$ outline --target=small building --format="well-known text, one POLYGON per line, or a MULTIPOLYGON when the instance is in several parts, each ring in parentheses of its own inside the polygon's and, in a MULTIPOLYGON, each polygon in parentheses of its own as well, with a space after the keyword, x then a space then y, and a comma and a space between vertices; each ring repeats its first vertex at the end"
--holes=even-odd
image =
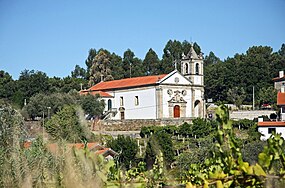
POLYGON ((274 88, 279 91, 281 90, 281 86, 285 86, 285 78, 284 71, 279 71, 279 77, 274 78, 272 79, 274 82, 274 88))
POLYGON ((280 109, 279 121, 263 121, 263 118, 259 118, 258 121, 258 131, 263 134, 262 135, 261 139, 264 140, 268 139, 274 131, 276 133, 281 133, 281 135, 284 139, 285 137, 285 80, 284 73, 285 72, 281 71, 279 73, 279 78, 275 78, 273 79, 275 83, 274 82, 275 89, 279 90, 278 91, 277 96, 277 105, 280 109))
POLYGON ((265 140, 269 138, 273 133, 281 133, 281 135, 284 139, 285 137, 285 122, 279 121, 263 121, 263 118, 259 118, 258 127, 258 131, 262 134, 261 139, 261 140, 265 140))
POLYGON ((192 46, 187 55, 182 54, 181 65, 181 74, 177 69, 168 74, 157 75, 120 79, 122 80, 103 81, 89 88, 89 89, 80 91, 80 94, 84 95, 88 93, 94 95, 99 94, 106 104, 103 116, 103 119, 118 120, 127 120, 150 119, 159 120, 176 118, 182 118, 205 117, 204 86, 204 80, 203 59, 202 54, 197 55, 192 46))

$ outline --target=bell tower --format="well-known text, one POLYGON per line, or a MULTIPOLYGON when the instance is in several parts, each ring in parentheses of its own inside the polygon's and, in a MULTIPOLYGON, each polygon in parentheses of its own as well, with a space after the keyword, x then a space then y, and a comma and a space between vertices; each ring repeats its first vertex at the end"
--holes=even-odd
POLYGON ((204 118, 206 114, 205 108, 204 89, 204 73, 203 66, 204 62, 203 61, 203 57, 202 53, 198 55, 197 54, 194 49, 192 45, 187 55, 183 54, 182 53, 181 66, 181 73, 192 82, 191 89, 191 110, 192 108, 191 116, 194 117, 200 117, 204 118))
POLYGON ((183 54, 182 53, 181 68, 181 73, 186 77, 192 81, 193 85, 201 86, 204 86, 204 73, 203 66, 204 62, 203 61, 203 57, 202 53, 198 55, 197 54, 194 49, 192 45, 187 55, 183 54))

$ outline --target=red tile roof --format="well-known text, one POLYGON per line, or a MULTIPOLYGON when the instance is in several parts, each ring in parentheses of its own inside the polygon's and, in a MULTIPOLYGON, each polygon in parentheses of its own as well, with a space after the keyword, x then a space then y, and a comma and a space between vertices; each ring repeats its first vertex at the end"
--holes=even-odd
POLYGON ((113 96, 105 92, 100 91, 96 91, 82 90, 81 92, 80 90, 80 95, 85 95, 90 94, 95 96, 95 95, 99 94, 100 97, 113 97, 113 96))
POLYGON ((99 154, 103 154, 111 148, 104 148, 104 149, 96 151, 95 153, 99 155, 99 154))
POLYGON ((276 77, 272 79, 274 82, 279 81, 285 80, 285 76, 281 77, 276 77))
POLYGON ((285 105, 285 95, 284 91, 283 93, 279 91, 277 95, 277 105, 285 105))
POLYGON ((261 127, 285 127, 285 122, 277 121, 278 122, 274 121, 266 121, 264 122, 258 122, 258 126, 261 127))
POLYGON ((122 88, 135 87, 147 85, 151 85, 155 84, 160 80, 166 76, 168 74, 164 74, 162 75, 146 76, 140 77, 128 78, 119 80, 115 80, 111 81, 101 82, 91 87, 89 90, 94 91, 104 91, 109 90, 122 88))

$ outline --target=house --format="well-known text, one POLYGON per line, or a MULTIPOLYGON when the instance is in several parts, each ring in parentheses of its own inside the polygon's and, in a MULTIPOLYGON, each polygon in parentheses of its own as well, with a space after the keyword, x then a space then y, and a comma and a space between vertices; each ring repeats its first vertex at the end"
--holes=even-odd
POLYGON ((277 105, 280 109, 279 121, 263 121, 263 118, 259 118, 258 123, 258 131, 264 135, 260 138, 263 140, 265 140, 269 138, 273 132, 277 133, 281 133, 281 135, 284 139, 285 137, 285 82, 284 71, 280 71, 279 73, 279 77, 273 79, 275 83, 274 82, 275 89, 279 90, 278 91, 277 96, 277 105))
POLYGON ((279 71, 279 77, 278 77, 272 79, 274 82, 274 88, 279 91, 280 89, 281 91, 281 86, 283 85, 284 87, 285 83, 285 78, 284 71, 279 71))
POLYGON ((203 59, 202 54, 198 55, 192 47, 187 55, 183 55, 181 61, 181 74, 177 69, 168 74, 138 77, 125 79, 101 82, 89 88, 90 89, 79 91, 83 95, 88 93, 94 95, 99 94, 105 102, 106 106, 103 115, 104 119, 118 120, 141 119, 160 119, 203 117, 205 117, 204 86, 203 59))

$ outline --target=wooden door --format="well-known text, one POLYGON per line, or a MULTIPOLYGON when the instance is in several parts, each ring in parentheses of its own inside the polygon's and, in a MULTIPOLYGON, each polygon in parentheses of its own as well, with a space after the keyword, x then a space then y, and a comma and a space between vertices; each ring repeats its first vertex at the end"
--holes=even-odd
POLYGON ((174 118, 179 118, 180 116, 180 106, 179 105, 175 105, 174 108, 174 118))

